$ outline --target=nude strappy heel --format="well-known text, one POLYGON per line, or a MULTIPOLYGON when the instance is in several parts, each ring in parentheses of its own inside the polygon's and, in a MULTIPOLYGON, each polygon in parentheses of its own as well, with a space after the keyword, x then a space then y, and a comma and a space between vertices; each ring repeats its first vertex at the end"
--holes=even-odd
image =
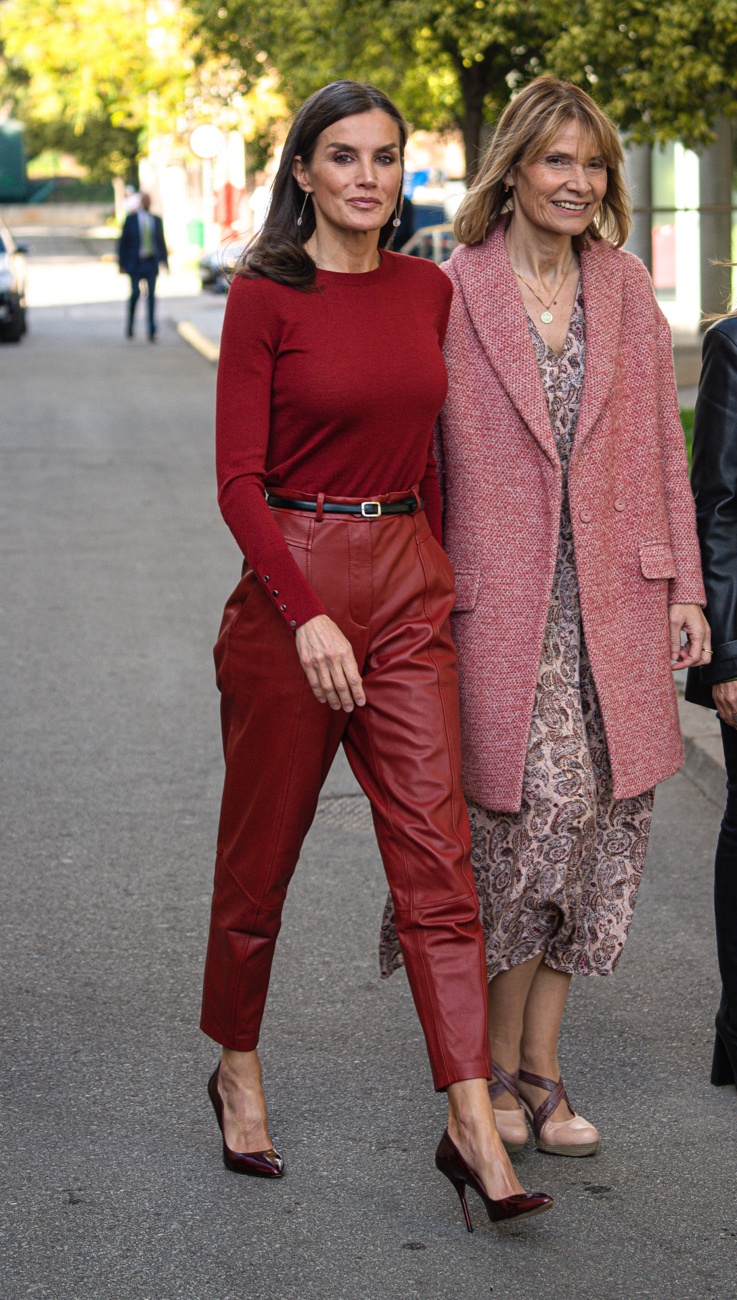
POLYGON ((492 1081, 489 1085, 489 1094, 492 1102, 504 1092, 508 1093, 516 1100, 517 1110, 494 1109, 494 1116, 498 1133, 508 1154, 517 1154, 522 1151, 527 1142, 529 1134, 524 1109, 517 1086, 518 1074, 512 1075, 496 1063, 492 1063, 492 1081))
POLYGON ((532 1126, 537 1148, 546 1153, 572 1157, 582 1157, 596 1154, 600 1143, 600 1136, 596 1128, 573 1110, 561 1079, 556 1082, 520 1068, 518 1077, 520 1082, 548 1091, 550 1096, 535 1109, 520 1095, 520 1100, 532 1126), (550 1119, 561 1101, 565 1101, 572 1117, 564 1121, 554 1121, 550 1119))

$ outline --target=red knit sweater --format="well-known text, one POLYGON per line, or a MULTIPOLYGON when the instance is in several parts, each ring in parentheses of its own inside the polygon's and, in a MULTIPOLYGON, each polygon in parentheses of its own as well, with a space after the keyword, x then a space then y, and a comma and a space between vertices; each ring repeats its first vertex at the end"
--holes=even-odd
POLYGON ((306 294, 264 278, 236 278, 230 290, 224 322, 218 371, 216 453, 220 508, 241 549, 292 629, 326 610, 298 569, 265 501, 264 491, 279 487, 299 497, 301 493, 357 497, 366 500, 420 484, 430 525, 439 541, 441 536, 440 500, 432 446, 433 425, 445 398, 447 383, 442 351, 452 292, 448 278, 431 262, 384 251, 379 269, 361 274, 317 271, 318 290, 306 294))

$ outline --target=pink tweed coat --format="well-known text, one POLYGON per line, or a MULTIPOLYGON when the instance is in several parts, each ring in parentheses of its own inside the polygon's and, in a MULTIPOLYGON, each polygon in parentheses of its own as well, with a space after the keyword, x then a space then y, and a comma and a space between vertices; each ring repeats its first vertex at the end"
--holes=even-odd
MULTIPOLYGON (((601 241, 580 255, 586 325, 585 379, 569 474, 569 492, 584 632, 605 726, 616 799, 633 796, 674 774, 683 762, 683 752, 669 651, 668 604, 678 602, 705 604, 694 511, 674 378, 670 330, 656 302, 649 276, 640 260, 601 241)), ((520 809, 524 765, 557 549, 562 493, 562 474, 543 388, 501 225, 482 246, 458 247, 445 267, 455 288, 446 346, 450 390, 438 424, 438 459, 444 496, 445 545, 455 570, 457 594, 453 628, 459 659, 466 795, 488 809, 514 812, 520 809)))

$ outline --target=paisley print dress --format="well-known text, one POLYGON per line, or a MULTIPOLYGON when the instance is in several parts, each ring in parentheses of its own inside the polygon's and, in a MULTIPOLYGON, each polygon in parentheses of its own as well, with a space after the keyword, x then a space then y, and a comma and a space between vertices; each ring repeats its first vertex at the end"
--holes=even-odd
MULTIPOLYGON (((473 866, 484 932, 489 978, 543 953, 546 965, 568 974, 603 975, 613 972, 627 937, 646 854, 655 791, 615 801, 604 727, 583 635, 567 483, 568 470, 582 391, 585 361, 585 314, 580 285, 565 345, 560 357, 546 344, 528 315, 528 323, 562 465, 564 488, 556 566, 543 643, 524 774, 521 811, 514 813, 496 813, 469 802, 473 866)), ((402 963, 390 901, 384 912, 380 948, 381 974, 387 976, 402 963)))

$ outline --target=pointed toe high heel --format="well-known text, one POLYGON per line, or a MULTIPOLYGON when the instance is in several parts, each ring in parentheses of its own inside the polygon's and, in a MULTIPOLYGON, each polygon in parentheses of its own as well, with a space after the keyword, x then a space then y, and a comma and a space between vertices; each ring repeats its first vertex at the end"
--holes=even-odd
POLYGON ((451 1139, 446 1128, 437 1150, 435 1158, 436 1168, 447 1177, 454 1187, 460 1199, 467 1231, 474 1232, 466 1199, 466 1187, 470 1186, 479 1195, 492 1222, 500 1222, 531 1217, 547 1210, 553 1205, 553 1200, 549 1195, 542 1193, 527 1194, 519 1193, 495 1200, 487 1195, 478 1177, 467 1163, 451 1139))
POLYGON ((533 1129, 537 1149, 545 1153, 571 1157, 582 1157, 596 1154, 600 1143, 600 1136, 596 1128, 573 1110, 561 1079, 556 1082, 525 1070, 521 1069, 518 1077, 521 1082, 549 1092, 549 1097, 535 1109, 521 1096, 521 1101, 533 1129), (564 1100, 571 1114, 571 1119, 563 1121, 554 1121, 549 1118, 564 1100))
POLYGON ((711 1074, 711 1084, 718 1087, 733 1085, 737 1086, 737 1035, 729 1023, 726 1013, 720 1008, 715 1019, 716 1036, 711 1074))
POLYGON ((261 1152, 241 1153, 233 1151, 227 1146, 224 1135, 223 1104, 218 1085, 220 1064, 208 1080, 208 1093, 213 1106, 222 1136, 223 1148, 223 1161, 227 1169, 233 1172, 251 1176, 269 1178, 281 1178, 284 1173, 284 1163, 282 1157, 272 1148, 261 1152))
POLYGON ((518 1076, 509 1073, 496 1063, 492 1062, 492 1081, 489 1085, 489 1094, 492 1102, 505 1092, 509 1093, 517 1103, 517 1108, 513 1110, 498 1109, 494 1108, 494 1116, 498 1133, 508 1154, 518 1154, 524 1149, 529 1137, 525 1111, 522 1104, 517 1085, 518 1076))

